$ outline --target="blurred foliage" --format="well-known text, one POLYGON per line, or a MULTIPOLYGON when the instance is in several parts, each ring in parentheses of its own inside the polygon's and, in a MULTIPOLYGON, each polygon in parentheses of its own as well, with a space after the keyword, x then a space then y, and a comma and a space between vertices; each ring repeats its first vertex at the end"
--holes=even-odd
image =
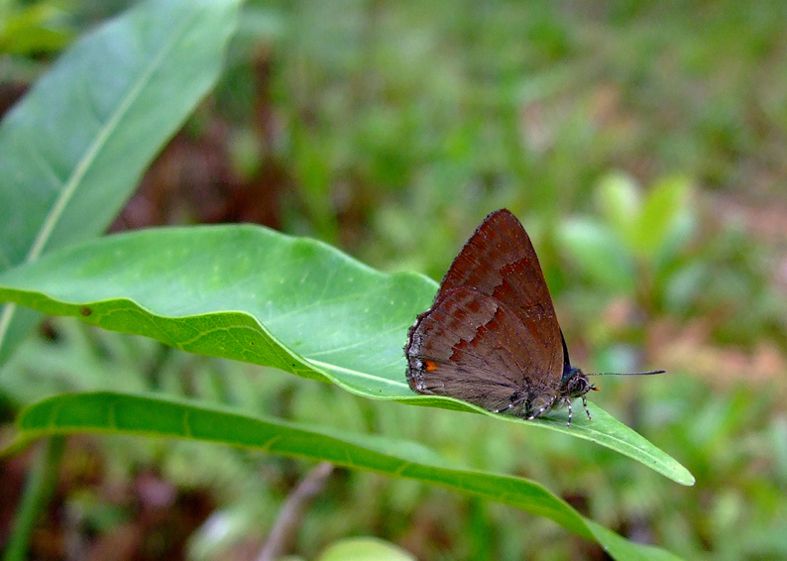
POLYGON ((0 5, 0 52, 26 56, 40 55, 60 51, 73 37, 74 31, 67 23, 67 11, 59 6, 63 2, 42 2, 31 4, 15 2, 14 0, 5 0, 0 5))
MULTIPOLYGON (((288 418, 417 439, 471 465, 535 478, 602 524, 693 559, 787 559, 787 415, 784 410, 787 300, 777 277, 787 249, 785 212, 770 236, 759 231, 761 209, 787 209, 787 72, 786 3, 721 1, 696 3, 454 2, 408 3, 344 0, 332 2, 249 2, 221 84, 180 135, 188 140, 209 138, 219 123, 229 168, 239 184, 272 210, 276 227, 333 242, 378 268, 419 270, 439 278, 472 228, 488 211, 505 205, 521 217, 539 252, 576 363, 606 370, 666 366, 672 373, 659 380, 603 380, 603 405, 679 458, 698 478, 694 489, 679 488, 610 451, 468 415, 363 400, 329 387, 272 371, 178 353, 147 340, 96 331, 70 321, 52 320, 0 375, 0 395, 11 411, 43 395, 75 389, 149 390, 188 395, 288 418), (724 211, 729 202, 749 211, 737 222, 724 211), (678 343, 689 345, 688 359, 674 351, 678 343)), ((134 519, 133 484, 151 471, 183 492, 207 489, 218 505, 189 539, 192 559, 232 558, 263 540, 288 492, 310 466, 299 462, 192 445, 109 439, 92 444, 78 441, 66 469, 71 492, 59 500, 80 534, 111 532, 134 519), (124 490, 112 496, 86 476, 95 460, 105 487, 124 490)), ((354 535, 371 535, 397 543, 423 559, 602 559, 600 552, 564 536, 553 524, 505 507, 371 474, 340 472, 305 517, 298 539, 298 555, 316 559, 329 543, 354 535)), ((60 45, 122 4, 4 1, 0 6, 0 66, 7 82, 27 81, 60 45)), ((197 220, 200 215, 184 197, 172 221, 197 220)))

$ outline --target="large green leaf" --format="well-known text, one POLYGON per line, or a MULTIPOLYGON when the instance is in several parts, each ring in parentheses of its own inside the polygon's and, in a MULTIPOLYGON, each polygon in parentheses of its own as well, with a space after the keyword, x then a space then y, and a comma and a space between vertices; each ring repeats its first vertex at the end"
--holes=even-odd
MULTIPOLYGON (((224 48, 236 24, 239 0, 152 0, 139 5, 76 42, 0 124, 0 270, 35 259, 52 249, 102 233, 131 193, 150 161, 212 86, 221 71, 224 48)), ((15 313, 14 306, 6 306, 0 313, 0 361, 5 359, 38 318, 33 313, 15 313)))
POLYGON ((505 421, 554 430, 601 444, 635 459, 681 484, 692 484, 694 479, 684 466, 594 405, 592 422, 577 414, 570 428, 562 411, 532 422, 494 414, 454 399, 415 395, 406 384, 403 350, 407 329, 417 314, 430 305, 437 284, 417 274, 382 274, 317 241, 291 237, 260 227, 235 225, 148 230, 107 237, 50 254, 37 261, 0 274, 0 301, 12 301, 51 315, 76 316, 89 323, 111 330, 145 335, 187 351, 272 366, 301 375, 331 382, 359 395, 483 413, 505 421))
POLYGON ((584 518, 569 505, 537 483, 526 479, 451 466, 434 452, 416 443, 370 435, 344 433, 267 418, 257 417, 198 404, 156 397, 99 392, 58 396, 40 401, 24 410, 17 420, 17 439, 5 452, 13 451, 33 439, 49 435, 88 432, 183 438, 250 448, 277 454, 325 460, 347 467, 375 471, 393 476, 414 479, 508 504, 540 516, 550 518, 570 531, 599 543, 617 560, 675 560, 675 556, 661 549, 635 544, 584 518))

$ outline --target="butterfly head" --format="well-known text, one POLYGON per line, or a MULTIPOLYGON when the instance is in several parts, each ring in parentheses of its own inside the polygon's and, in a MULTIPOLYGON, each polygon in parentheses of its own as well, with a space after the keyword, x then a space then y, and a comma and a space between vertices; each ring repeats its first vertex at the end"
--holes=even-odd
POLYGON ((562 387, 562 392, 566 397, 573 398, 581 397, 590 391, 598 391, 598 388, 590 382, 586 374, 580 368, 572 368, 563 376, 562 387))

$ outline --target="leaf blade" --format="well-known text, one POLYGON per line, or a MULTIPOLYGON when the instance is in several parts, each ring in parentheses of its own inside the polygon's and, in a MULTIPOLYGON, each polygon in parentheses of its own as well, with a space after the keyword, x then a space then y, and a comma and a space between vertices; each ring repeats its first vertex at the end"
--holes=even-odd
MULTIPOLYGON (((36 259, 46 251, 97 235, 106 228, 135 187, 141 175, 160 147, 177 129, 217 79, 222 66, 222 54, 236 24, 238 0, 205 1, 172 0, 168 2, 143 2, 78 41, 7 115, 0 126, 0 241, 0 270, 36 259)), ((15 321, 15 308, 6 306, 0 313, 0 361, 6 358, 27 333, 36 318, 30 313, 15 321)))
POLYGON ((351 468, 377 471, 391 476, 409 478, 436 484, 459 492, 505 503, 551 519, 570 531, 588 539, 595 539, 617 559, 659 560, 677 558, 663 550, 632 543, 611 531, 585 519, 570 506, 537 483, 521 478, 450 466, 434 452, 415 443, 384 438, 373 435, 349 434, 262 417, 254 417, 234 411, 168 398, 100 392, 54 396, 40 401, 26 408, 17 420, 18 438, 4 453, 12 452, 33 439, 53 434, 92 433, 125 434, 188 439, 254 449, 276 454, 328 461, 351 468))
POLYGON ((693 476, 673 458, 598 408, 593 423, 579 418, 568 428, 561 412, 532 422, 493 414, 455 399, 413 394, 406 383, 403 350, 407 329, 417 314, 430 305, 437 284, 417 274, 382 274, 317 241, 291 237, 261 227, 233 225, 145 230, 112 236, 55 252, 36 262, 0 274, 0 298, 54 315, 74 316, 106 329, 148 336, 186 351, 276 367, 302 376, 329 381, 357 395, 483 413, 499 419, 552 430, 593 441, 639 461, 681 484, 693 484, 693 476))

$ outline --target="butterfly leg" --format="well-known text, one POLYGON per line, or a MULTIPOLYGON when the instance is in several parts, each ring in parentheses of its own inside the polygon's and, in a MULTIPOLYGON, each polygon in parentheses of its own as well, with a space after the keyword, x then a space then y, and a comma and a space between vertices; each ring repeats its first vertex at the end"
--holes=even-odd
POLYGON ((496 409, 493 410, 494 413, 503 413, 513 408, 514 407, 514 403, 515 402, 511 401, 506 406, 496 409))
POLYGON ((551 409, 554 405, 557 399, 557 396, 548 401, 536 411, 534 413, 527 417, 527 420, 532 420, 540 416, 545 412, 551 409))
POLYGON ((519 406, 526 400, 526 396, 521 395, 519 392, 514 392, 510 397, 508 403, 503 407, 493 410, 494 413, 503 413, 510 410, 515 407, 519 406))
POLYGON ((587 400, 585 396, 583 394, 582 399, 582 403, 588 418, 588 420, 592 420, 591 414, 587 406, 587 400))
POLYGON ((569 399, 567 403, 568 411, 568 419, 567 426, 571 427, 572 422, 572 418, 573 412, 572 405, 570 400, 569 399))

